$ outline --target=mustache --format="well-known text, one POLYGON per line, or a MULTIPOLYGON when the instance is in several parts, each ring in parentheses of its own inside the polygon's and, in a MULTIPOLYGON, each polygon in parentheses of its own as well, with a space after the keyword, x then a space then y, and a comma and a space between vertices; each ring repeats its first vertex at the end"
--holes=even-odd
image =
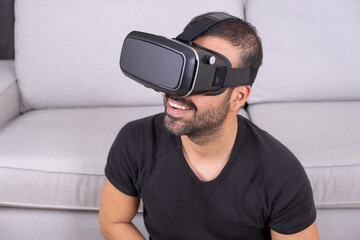
POLYGON ((192 101, 181 97, 168 95, 169 94, 165 94, 165 98, 166 100, 171 99, 180 103, 186 107, 190 108, 196 111, 197 111, 197 107, 192 101))

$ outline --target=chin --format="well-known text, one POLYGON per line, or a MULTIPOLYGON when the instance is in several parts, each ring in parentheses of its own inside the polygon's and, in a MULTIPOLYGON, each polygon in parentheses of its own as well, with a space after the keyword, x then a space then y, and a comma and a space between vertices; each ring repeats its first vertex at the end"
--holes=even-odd
POLYGON ((185 135, 184 130, 184 124, 178 121, 180 120, 177 118, 165 113, 164 121, 163 124, 166 130, 170 133, 177 136, 185 135))

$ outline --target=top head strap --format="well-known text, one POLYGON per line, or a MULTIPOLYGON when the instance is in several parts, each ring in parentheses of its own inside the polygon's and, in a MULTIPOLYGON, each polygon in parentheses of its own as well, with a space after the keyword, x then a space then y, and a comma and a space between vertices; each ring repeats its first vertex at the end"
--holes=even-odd
POLYGON ((235 17, 225 13, 215 13, 207 16, 203 19, 195 23, 191 26, 183 31, 181 34, 176 37, 176 40, 189 43, 205 32, 218 23, 226 20, 235 18, 235 17))

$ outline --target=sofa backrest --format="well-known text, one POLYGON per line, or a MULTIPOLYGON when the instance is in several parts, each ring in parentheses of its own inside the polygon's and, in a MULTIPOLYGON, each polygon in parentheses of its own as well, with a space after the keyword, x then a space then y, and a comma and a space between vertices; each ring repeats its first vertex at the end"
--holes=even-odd
POLYGON ((45 0, 15 0, 15 60, 16 74, 23 103, 23 110, 60 107, 83 107, 137 105, 153 105, 162 104, 162 97, 157 93, 144 87, 125 77, 119 68, 119 58, 123 40, 128 33, 133 30, 145 31, 169 37, 174 37, 181 32, 184 26, 196 15, 211 11, 224 11, 242 18, 243 8, 241 0, 227 0, 225 5, 223 1, 213 0, 186 0, 178 1, 158 0, 154 1, 142 0, 123 1, 115 0, 45 0))
POLYGON ((343 1, 329 0, 305 1, 297 0, 293 1, 279 0, 275 1, 257 0, 248 0, 246 8, 247 20, 255 26, 262 40, 264 53, 264 60, 254 84, 250 98, 249 103, 293 101, 327 101, 360 100, 360 0, 347 0, 343 1))

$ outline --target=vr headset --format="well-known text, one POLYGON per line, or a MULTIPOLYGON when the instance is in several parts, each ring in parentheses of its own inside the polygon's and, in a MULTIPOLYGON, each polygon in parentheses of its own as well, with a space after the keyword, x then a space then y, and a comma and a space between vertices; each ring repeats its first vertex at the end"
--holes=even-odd
POLYGON ((123 43, 120 59, 120 67, 125 75, 147 87, 166 94, 183 97, 196 94, 217 95, 225 91, 226 88, 239 86, 252 85, 257 74, 258 68, 232 68, 230 61, 220 53, 205 48, 193 43, 196 38, 218 23, 234 18, 236 17, 223 13, 215 13, 208 16, 186 29, 174 39, 170 39, 148 33, 135 31, 128 34, 123 43))

